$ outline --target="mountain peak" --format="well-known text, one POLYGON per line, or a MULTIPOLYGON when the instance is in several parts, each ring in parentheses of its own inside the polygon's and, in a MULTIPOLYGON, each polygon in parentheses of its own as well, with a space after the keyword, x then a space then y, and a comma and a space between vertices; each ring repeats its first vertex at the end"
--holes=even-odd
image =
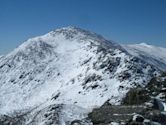
POLYGON ((112 48, 113 49, 121 49, 119 50, 123 51, 119 44, 117 44, 109 40, 107 40, 103 37, 102 36, 95 33, 91 32, 87 30, 82 29, 78 27, 73 26, 70 26, 66 27, 60 28, 43 35, 32 38, 29 39, 22 44, 12 52, 7 55, 10 56, 17 55, 17 53, 23 53, 27 55, 29 55, 29 53, 34 53, 31 55, 35 55, 35 52, 38 56, 39 54, 37 53, 43 53, 41 52, 47 51, 46 54, 49 49, 49 53, 54 53, 54 51, 62 52, 71 50, 75 49, 73 47, 74 45, 76 49, 78 44, 78 46, 83 46, 86 44, 92 45, 91 44, 102 47, 103 48, 108 49, 112 48), (68 45, 69 43, 70 45, 70 46, 68 45))
POLYGON ((81 28, 74 26, 66 26, 68 27, 64 27, 54 30, 57 31, 75 31, 82 32, 80 31, 84 32, 82 31, 90 32, 87 30, 85 30, 81 28))
POLYGON ((61 29, 66 30, 82 30, 84 29, 74 26, 66 26, 68 27, 63 27, 55 30, 63 30, 61 29))
MULTIPOLYGON (((81 34, 92 34, 90 31, 86 30, 73 26, 67 26, 69 27, 65 27, 57 29, 54 31, 53 32, 57 33, 70 34, 74 34, 72 35, 76 34, 74 35, 81 34)), ((94 33, 93 32, 93 34, 94 34, 94 33)))
POLYGON ((139 45, 146 46, 149 47, 147 46, 152 46, 146 43, 141 43, 139 45))
POLYGON ((82 37, 86 38, 84 37, 89 38, 90 38, 92 39, 105 41, 104 37, 103 37, 100 35, 85 29, 80 28, 75 26, 69 26, 61 28, 60 28, 50 32, 49 34, 55 35, 58 34, 56 35, 62 34, 68 38, 82 37))
POLYGON ((143 42, 138 44, 142 45, 149 45, 147 43, 143 42))

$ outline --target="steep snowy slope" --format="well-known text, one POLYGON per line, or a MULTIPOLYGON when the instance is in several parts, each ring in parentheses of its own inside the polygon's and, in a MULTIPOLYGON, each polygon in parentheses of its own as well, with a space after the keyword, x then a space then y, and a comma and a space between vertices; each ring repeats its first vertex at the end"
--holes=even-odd
POLYGON ((0 116, 0 125, 75 125, 75 123, 79 123, 82 125, 92 125, 92 124, 88 117, 87 111, 84 109, 75 105, 56 104, 52 104, 54 105, 42 105, 38 107, 33 108, 33 109, 17 111, 13 113, 11 113, 7 115, 0 116))
POLYGON ((33 38, 28 40, 9 54, 0 59, 0 112, 1 114, 17 110, 19 110, 37 106, 47 102, 48 105, 61 103, 66 104, 73 104, 85 108, 92 108, 96 106, 101 106, 105 101, 110 100, 110 103, 119 104, 126 92, 132 87, 138 85, 145 85, 155 74, 159 72, 158 68, 152 66, 145 61, 131 55, 122 48, 121 46, 110 41, 105 40, 102 36, 74 27, 67 27, 53 31, 45 35, 33 38))
POLYGON ((142 59, 150 64, 151 64, 161 69, 161 70, 165 70, 166 68, 166 48, 158 47, 151 45, 149 45, 145 43, 140 43, 142 44, 127 45, 123 45, 124 48, 132 55, 142 59))

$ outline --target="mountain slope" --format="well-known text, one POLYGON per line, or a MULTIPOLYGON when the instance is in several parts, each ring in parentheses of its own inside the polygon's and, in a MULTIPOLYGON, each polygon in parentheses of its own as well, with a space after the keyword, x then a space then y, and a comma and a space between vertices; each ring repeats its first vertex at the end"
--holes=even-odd
POLYGON ((87 111, 84 109, 80 107, 74 105, 56 104, 46 106, 48 105, 42 105, 38 107, 33 108, 33 109, 17 111, 18 112, 11 113, 7 115, 0 116, 0 124, 3 125, 74 125, 75 123, 79 123, 82 125, 93 125, 87 117, 87 111))
POLYGON ((147 43, 142 43, 140 44, 126 45, 122 45, 130 54, 139 58, 146 61, 146 62, 155 66, 159 68, 164 71, 166 68, 166 48, 158 47, 146 44, 147 43))
POLYGON ((56 104, 72 104, 85 108, 91 108, 102 105, 105 101, 110 100, 111 103, 115 104, 119 104, 129 89, 138 85, 143 86, 155 75, 161 70, 157 67, 155 67, 143 60, 133 56, 126 51, 123 47, 110 41, 106 40, 101 36, 75 27, 67 27, 53 31, 45 35, 29 39, 13 51, 0 59, 0 112, 2 114, 18 110, 31 108, 47 102, 47 105, 56 104))

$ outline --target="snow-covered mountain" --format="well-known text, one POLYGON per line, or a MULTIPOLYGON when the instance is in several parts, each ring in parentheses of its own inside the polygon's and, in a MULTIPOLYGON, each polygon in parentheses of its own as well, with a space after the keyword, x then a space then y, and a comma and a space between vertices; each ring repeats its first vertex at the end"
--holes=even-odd
POLYGON ((157 64, 159 59, 162 64, 162 69, 166 70, 165 64, 166 66, 165 57, 162 61, 157 55, 153 57, 150 53, 146 52, 143 45, 133 46, 124 46, 105 39, 101 36, 91 32, 75 27, 67 27, 52 31, 42 36, 29 39, 13 51, 6 55, 0 58, 0 113, 3 114, 19 110, 32 109, 35 107, 42 105, 48 106, 55 104, 75 105, 87 109, 102 105, 102 104, 108 100, 114 104, 119 104, 129 89, 138 85, 145 86, 150 79, 161 71, 160 65, 152 65, 150 56, 155 60, 157 64), (141 51, 144 54, 138 56, 141 51), (139 58, 143 56, 145 58, 139 58))
POLYGON ((126 45, 122 45, 130 54, 139 58, 147 62, 148 63, 153 65, 161 69, 161 70, 165 70, 166 68, 166 48, 158 47, 151 45, 149 45, 145 43, 140 43, 142 44, 126 45))

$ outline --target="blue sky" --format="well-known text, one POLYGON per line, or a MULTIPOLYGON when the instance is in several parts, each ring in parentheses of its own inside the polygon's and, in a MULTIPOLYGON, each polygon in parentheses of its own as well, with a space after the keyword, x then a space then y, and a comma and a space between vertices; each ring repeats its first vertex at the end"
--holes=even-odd
POLYGON ((52 30, 70 25, 75 26, 89 30, 100 34, 104 36, 109 39, 122 43, 139 43, 143 42, 154 45, 166 47, 166 0, 0 0, 0 54, 4 54, 12 50, 23 42, 27 39, 36 36, 44 34, 52 30))

